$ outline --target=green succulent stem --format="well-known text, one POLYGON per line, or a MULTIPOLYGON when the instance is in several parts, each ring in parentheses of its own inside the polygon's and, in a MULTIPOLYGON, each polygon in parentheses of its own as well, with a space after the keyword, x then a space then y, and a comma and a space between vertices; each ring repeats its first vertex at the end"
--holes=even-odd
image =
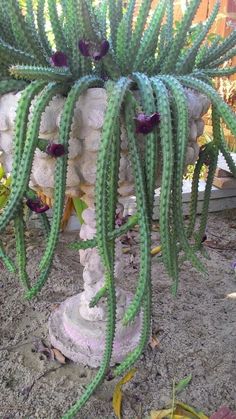
MULTIPOLYGON (((136 212, 134 215, 130 216, 127 222, 120 227, 115 229, 110 233, 108 233, 108 239, 110 240, 114 240, 127 233, 127 232, 138 224, 138 215, 136 212)), ((76 250, 92 248, 97 246, 97 241, 96 237, 93 239, 82 241, 78 241, 80 242, 69 244, 69 248, 76 250)))
POLYGON ((12 185, 10 196, 6 205, 3 210, 3 212, 0 217, 0 230, 2 231, 6 226, 14 217, 23 198, 25 192, 28 186, 29 179, 33 160, 34 152, 37 145, 41 116, 46 107, 52 98, 54 96, 59 93, 67 91, 64 85, 58 85, 54 83, 50 83, 47 87, 45 87, 40 96, 37 98, 29 124, 27 131, 27 136, 25 140, 24 149, 22 154, 21 165, 18 166, 18 173, 17 178, 13 179, 12 184, 15 180, 14 188, 12 185))
POLYGON ((10 257, 8 256, 7 255, 4 249, 4 247, 2 241, 0 241, 0 259, 3 263, 10 273, 12 273, 16 272, 16 268, 14 263, 10 257))
POLYGON ((150 239, 150 223, 148 207, 148 200, 147 193, 145 193, 145 182, 142 164, 134 132, 135 132, 134 117, 136 109, 136 102, 131 94, 127 93, 126 101, 125 116, 126 128, 127 130, 128 144, 130 155, 134 178, 135 188, 136 202, 138 210, 139 222, 140 246, 140 267, 139 280, 133 300, 128 307, 123 318, 123 322, 125 325, 132 321, 139 312, 142 304, 145 293, 150 284, 151 265, 150 246, 151 246, 150 239))
POLYGON ((24 208, 20 207, 16 216, 14 220, 14 227, 16 243, 17 261, 19 278, 22 284, 26 289, 30 288, 29 278, 26 269, 27 262, 26 255, 26 249, 24 232, 25 230, 25 226, 23 214, 23 209, 24 208))
POLYGON ((10 74, 16 78, 28 80, 35 80, 44 81, 51 82, 49 81, 62 82, 69 81, 72 79, 72 75, 68 69, 62 69, 50 67, 23 66, 17 65, 19 66, 14 66, 10 67, 10 74))
MULTIPOLYGON (((38 280, 31 289, 27 292, 26 297, 29 299, 33 298, 42 288, 48 276, 53 259, 54 254, 58 240, 64 204, 66 183, 67 163, 68 157, 66 153, 65 155, 57 159, 55 171, 55 180, 54 199, 53 216, 50 227, 50 232, 48 236, 46 249, 39 265, 40 273, 38 280)), ((61 144, 67 149, 68 145, 71 127, 76 103, 80 95, 89 87, 101 85, 104 83, 96 77, 90 76, 86 76, 77 82, 76 82, 69 92, 62 115, 59 134, 61 144)))

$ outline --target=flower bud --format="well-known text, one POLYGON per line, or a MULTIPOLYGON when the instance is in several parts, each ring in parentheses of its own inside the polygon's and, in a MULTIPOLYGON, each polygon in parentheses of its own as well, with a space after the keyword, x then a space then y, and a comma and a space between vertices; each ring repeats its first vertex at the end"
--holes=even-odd
POLYGON ((51 56, 50 60, 52 64, 56 67, 68 67, 68 62, 67 55, 61 51, 57 51, 51 56))

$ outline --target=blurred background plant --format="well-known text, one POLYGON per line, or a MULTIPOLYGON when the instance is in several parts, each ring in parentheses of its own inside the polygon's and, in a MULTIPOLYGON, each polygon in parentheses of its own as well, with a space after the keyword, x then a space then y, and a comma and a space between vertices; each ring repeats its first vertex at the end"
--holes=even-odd
POLYGON ((2 164, 0 162, 0 212, 5 205, 8 199, 10 193, 11 179, 10 175, 5 173, 5 170, 2 164))

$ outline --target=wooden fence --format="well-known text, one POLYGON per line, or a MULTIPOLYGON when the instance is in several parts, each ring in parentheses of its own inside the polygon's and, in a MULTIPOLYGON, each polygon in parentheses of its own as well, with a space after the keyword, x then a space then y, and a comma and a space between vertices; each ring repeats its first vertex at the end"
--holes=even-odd
MULTIPOLYGON (((236 27, 236 0, 221 0, 221 4, 219 14, 211 30, 213 33, 217 33, 223 37, 227 36, 231 30, 230 25, 231 21, 236 27)), ((203 0, 199 8, 194 21, 195 23, 203 21, 207 19, 215 3, 215 0, 203 0)), ((186 0, 175 0, 175 20, 179 20, 182 16, 185 5, 187 3, 186 0)))
MULTIPOLYGON (((232 26, 236 28, 236 0, 221 0, 221 4, 220 8, 219 13, 215 22, 211 29, 211 33, 215 33, 221 35, 219 36, 226 37, 232 30, 232 26)), ((212 10, 216 0, 203 0, 199 8, 194 21, 196 23, 201 22, 207 19, 212 10)), ((175 0, 175 20, 179 20, 183 14, 184 7, 186 3, 186 0, 175 0)), ((232 61, 232 65, 236 65, 236 56, 232 61)), ((236 79, 235 75, 233 78, 236 79)))
MULTIPOLYGON (((219 13, 217 18, 214 24, 211 29, 210 33, 215 33, 225 37, 232 31, 232 26, 236 27, 236 0, 221 0, 221 4, 219 13)), ((201 22, 207 19, 212 10, 216 0, 202 0, 201 4, 197 12, 196 16, 194 20, 195 23, 201 22)), ((185 6, 189 3, 189 0, 174 0, 175 6, 175 13, 174 20, 176 21, 180 20, 183 14, 185 6)), ((157 6, 158 0, 153 0, 153 7, 157 6)), ((236 59, 235 57, 231 65, 236 65, 236 59)))

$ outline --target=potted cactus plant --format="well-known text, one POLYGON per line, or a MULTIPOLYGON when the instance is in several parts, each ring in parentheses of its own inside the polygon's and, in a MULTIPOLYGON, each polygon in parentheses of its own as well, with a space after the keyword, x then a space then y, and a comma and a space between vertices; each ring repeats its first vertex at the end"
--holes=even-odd
MULTIPOLYGON (((216 1, 208 20, 202 25, 190 47, 187 41, 191 25, 201 0, 191 0, 177 29, 173 27, 173 0, 159 0, 155 9, 151 8, 152 0, 143 0, 137 9, 138 1, 106 0, 97 1, 87 0, 27 0, 25 8, 18 0, 1 1, 0 26, 1 30, 0 49, 0 93, 18 92, 16 112, 13 118, 13 162, 11 172, 11 191, 0 217, 0 229, 2 233, 13 219, 15 231, 18 275, 26 289, 26 298, 31 299, 41 290, 49 274, 58 240, 65 196, 70 140, 78 100, 82 101, 81 109, 89 112, 89 106, 85 106, 83 100, 92 89, 105 89, 106 102, 96 162, 95 217, 96 236, 79 242, 75 246, 81 250, 97 248, 102 264, 105 280, 89 304, 95 307, 103 297, 106 303, 107 324, 104 351, 99 370, 81 397, 62 418, 67 419, 74 417, 105 377, 110 366, 116 327, 116 323, 115 240, 135 225, 139 225, 140 269, 136 290, 122 317, 122 324, 128 327, 138 318, 141 325, 139 341, 114 370, 115 375, 123 373, 135 363, 142 353, 149 339, 151 319, 151 263, 150 244, 154 194, 158 175, 161 185, 159 218, 162 259, 168 273, 173 279, 173 292, 177 290, 181 260, 187 259, 198 269, 205 270, 196 252, 200 247, 205 232, 210 194, 219 151, 223 153, 232 172, 236 175, 236 169, 225 144, 221 121, 236 135, 236 116, 214 88, 214 78, 236 73, 235 67, 220 67, 236 53, 236 30, 223 40, 216 38, 210 45, 206 38, 219 10, 219 1, 216 1), (204 96, 212 105, 213 139, 200 151, 193 177, 189 223, 184 225, 182 207, 182 180, 185 168, 189 133, 189 93, 204 96), (28 277, 24 235, 25 225, 23 210, 25 205, 40 216, 45 234, 46 247, 39 268, 39 277, 33 285, 28 277), (120 161, 122 149, 122 132, 127 140, 127 154, 131 163, 137 212, 119 227, 114 228, 118 198, 120 161), (48 206, 37 195, 30 177, 36 153, 42 153, 54 161, 53 216, 49 223, 47 216, 48 206), (50 142, 40 137, 42 119, 47 108, 55 97, 60 97, 59 139, 49 138, 50 142), (197 233, 195 228, 199 174, 204 163, 208 165, 208 171, 203 208, 197 233)), ((1 245, 0 256, 7 267, 12 270, 14 266, 1 245)))

